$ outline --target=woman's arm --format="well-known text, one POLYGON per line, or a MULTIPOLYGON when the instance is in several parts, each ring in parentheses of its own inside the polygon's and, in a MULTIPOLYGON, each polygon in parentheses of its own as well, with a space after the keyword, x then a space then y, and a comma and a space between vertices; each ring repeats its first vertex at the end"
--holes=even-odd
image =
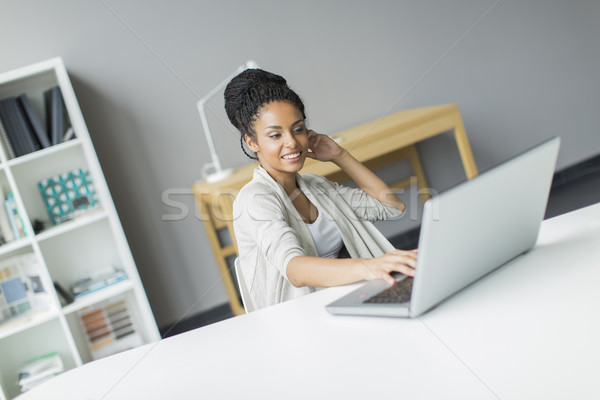
POLYGON ((383 279, 391 285, 396 281, 389 273, 398 272, 410 276, 414 276, 414 269, 416 265, 417 250, 406 251, 402 250, 395 250, 382 256, 373 258, 354 258, 334 259, 317 257, 303 256, 294 257, 288 262, 286 273, 289 280, 295 287, 310 286, 326 287, 342 285, 364 280, 383 279))
POLYGON ((384 203, 403 211, 405 210, 405 205, 392 191, 386 183, 370 170, 357 160, 346 150, 342 148, 329 137, 325 135, 319 134, 311 130, 309 133, 309 147, 312 152, 307 155, 310 157, 322 161, 331 161, 337 165, 353 180, 357 183, 362 190, 372 197, 384 203))
MULTIPOLYGON (((414 270, 416 266, 417 250, 406 251, 398 249, 376 258, 337 259, 303 256, 294 257, 288 262, 286 272, 288 278, 293 285, 298 287, 307 286, 317 286, 324 287, 342 285, 364 280, 383 279, 391 285, 396 281, 389 273, 397 272, 410 276, 414 276, 414 270)), ((330 161, 335 163, 352 179, 356 182, 365 193, 383 203, 404 211, 405 205, 391 190, 387 184, 345 150, 327 136, 319 134, 311 130, 309 134, 309 147, 312 152, 307 156, 320 161, 330 161)))

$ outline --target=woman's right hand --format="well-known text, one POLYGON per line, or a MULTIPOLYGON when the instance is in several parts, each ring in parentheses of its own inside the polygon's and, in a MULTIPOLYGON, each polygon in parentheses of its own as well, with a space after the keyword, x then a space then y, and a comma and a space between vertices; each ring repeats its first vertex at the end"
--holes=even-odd
POLYGON ((414 276, 416 265, 418 249, 410 250, 403 250, 395 249, 394 251, 375 258, 367 259, 362 259, 363 271, 363 276, 365 280, 379 279, 383 279, 390 285, 395 284, 395 279, 390 274, 393 272, 398 272, 411 277, 414 276))
POLYGON ((346 152, 331 138, 327 135, 319 134, 312 130, 308 130, 309 148, 312 151, 307 154, 308 157, 321 161, 333 161, 338 158, 343 156, 346 152))

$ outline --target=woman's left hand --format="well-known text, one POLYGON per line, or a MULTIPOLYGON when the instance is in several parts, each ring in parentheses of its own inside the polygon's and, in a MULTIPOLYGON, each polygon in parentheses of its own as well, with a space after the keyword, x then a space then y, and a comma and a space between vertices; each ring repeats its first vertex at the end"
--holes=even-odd
POLYGON ((307 156, 320 161, 332 161, 343 155, 345 151, 332 139, 328 135, 319 134, 312 130, 308 130, 309 148, 312 152, 308 152, 307 156))

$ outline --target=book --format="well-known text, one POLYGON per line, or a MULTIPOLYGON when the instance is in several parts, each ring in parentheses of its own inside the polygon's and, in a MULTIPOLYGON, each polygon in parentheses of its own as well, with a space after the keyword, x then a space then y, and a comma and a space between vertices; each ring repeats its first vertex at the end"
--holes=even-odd
POLYGON ((7 196, 4 202, 4 206, 14 235, 16 239, 23 238, 25 235, 24 224, 18 213, 12 192, 7 195, 7 196))
POLYGON ((25 154, 33 152, 41 148, 35 137, 34 139, 35 134, 29 125, 27 118, 18 101, 16 97, 8 98, 8 107, 15 120, 17 132, 25 146, 25 154))
POLYGON ((35 137, 41 148, 45 148, 50 146, 50 141, 47 133, 26 94, 22 94, 17 97, 18 103, 27 119, 29 127, 29 131, 35 133, 35 137))
POLYGON ((27 154, 40 149, 40 145, 30 124, 28 118, 16 97, 9 97, 0 101, 0 118, 2 121, 8 138, 17 157, 27 154))
POLYGON ((11 145, 4 127, 2 122, 0 119, 0 145, 1 145, 8 160, 13 159, 15 156, 14 151, 11 145))
POLYGON ((74 128, 70 127, 65 134, 63 138, 63 142, 65 142, 74 138, 75 136, 74 128))
POLYGON ((53 145, 61 143, 61 133, 64 129, 61 116, 61 103, 60 92, 58 87, 53 87, 50 91, 51 108, 50 106, 51 113, 49 116, 51 122, 51 126, 52 130, 50 132, 53 145))
POLYGON ((16 157, 18 157, 26 153, 25 149, 17 129, 16 125, 16 121, 9 108, 10 97, 6 99, 0 100, 0 119, 2 122, 6 131, 7 136, 16 157))
POLYGON ((20 238, 18 228, 16 222, 15 224, 15 219, 13 210, 9 201, 7 199, 3 201, 4 210, 7 215, 8 220, 12 231, 13 237, 16 239, 20 238))
MULTIPOLYGON (((4 208, 0 210, 0 232, 5 242, 12 242, 15 238, 12 228, 9 221, 9 216, 4 208)), ((0 185, 0 198, 3 204, 6 199, 3 188, 0 185)))
POLYGON ((21 386, 21 392, 25 392, 46 381, 58 374, 64 371, 64 367, 63 362, 60 356, 57 352, 53 352, 28 361, 19 371, 19 386, 21 386))
POLYGON ((55 86, 44 92, 44 96, 47 119, 47 128, 50 139, 52 145, 58 144, 62 142, 65 135, 68 131, 70 127, 70 124, 64 103, 61 91, 59 86, 55 86))
POLYGON ((78 299, 89 294, 100 290, 104 288, 122 281, 128 279, 127 275, 123 271, 113 267, 109 267, 96 271, 91 275, 79 280, 72 285, 71 289, 74 299, 78 299))

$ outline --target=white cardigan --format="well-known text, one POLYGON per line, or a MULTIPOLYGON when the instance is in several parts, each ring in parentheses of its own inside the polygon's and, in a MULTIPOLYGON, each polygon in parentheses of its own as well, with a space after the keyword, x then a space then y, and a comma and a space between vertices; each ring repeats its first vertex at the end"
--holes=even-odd
MULTIPOLYGON (((314 287, 295 288, 285 277, 283 272, 292 258, 298 256, 318 256, 311 234, 283 188, 260 166, 255 169, 252 180, 241 189, 233 204, 233 224, 239 252, 239 260, 244 279, 256 308, 261 308, 281 302, 315 291, 314 287)), ((367 258, 380 256, 395 249, 370 221, 401 218, 403 212, 371 197, 361 190, 340 185, 322 177, 310 174, 301 175, 297 174, 296 181, 300 189, 314 205, 336 224, 349 255, 354 258, 367 258)))

